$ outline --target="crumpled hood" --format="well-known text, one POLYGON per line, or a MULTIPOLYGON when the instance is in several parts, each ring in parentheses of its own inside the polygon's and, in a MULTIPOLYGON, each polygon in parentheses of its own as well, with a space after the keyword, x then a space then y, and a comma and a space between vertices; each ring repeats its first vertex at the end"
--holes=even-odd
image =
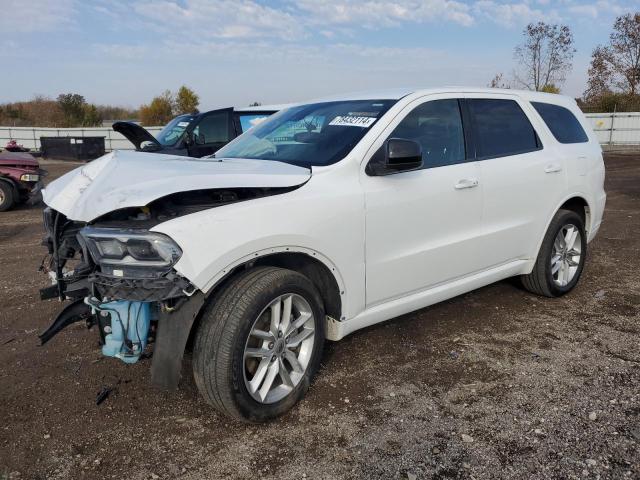
POLYGON ((130 207, 142 207, 159 198, 178 192, 215 188, 254 187, 290 187, 300 185, 310 178, 311 170, 280 162, 243 159, 216 159, 210 158, 198 159, 161 154, 125 151, 114 151, 68 173, 49 184, 43 192, 43 200, 50 207, 62 213, 71 220, 88 222, 114 210, 130 207))

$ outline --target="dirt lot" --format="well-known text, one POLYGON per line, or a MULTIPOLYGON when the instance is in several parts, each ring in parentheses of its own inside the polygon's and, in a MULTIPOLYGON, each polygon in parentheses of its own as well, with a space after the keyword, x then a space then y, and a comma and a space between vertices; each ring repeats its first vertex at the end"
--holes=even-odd
MULTIPOLYGON (((561 299, 538 298, 524 292, 515 282, 503 282, 355 334, 326 348, 322 370, 305 400, 286 417, 263 426, 238 425, 218 415, 199 399, 186 361, 181 389, 174 393, 159 392, 149 385, 149 361, 130 366, 99 355, 96 333, 75 325, 41 348, 36 336, 61 306, 56 301, 40 302, 37 290, 47 282, 36 270, 43 255, 40 209, 31 207, 0 215, 0 478, 182 478, 438 478, 640 478, 640 157, 609 154, 606 160, 608 200, 605 225, 590 249, 586 269, 577 290, 561 299), (115 389, 99 407, 95 396, 104 385, 115 389)), ((47 163, 52 178, 71 168, 67 163, 47 163)))

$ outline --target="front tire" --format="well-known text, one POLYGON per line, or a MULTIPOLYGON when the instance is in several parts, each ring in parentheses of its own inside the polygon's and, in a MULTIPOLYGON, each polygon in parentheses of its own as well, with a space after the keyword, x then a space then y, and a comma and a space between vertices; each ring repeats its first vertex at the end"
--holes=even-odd
POLYGON ((195 338, 193 364, 195 382, 205 400, 223 414, 243 421, 262 422, 283 414, 295 405, 305 394, 319 366, 324 342, 324 312, 320 295, 309 279, 294 271, 272 267, 259 267, 243 273, 224 286, 205 310, 195 338))
POLYGON ((13 206, 15 202, 13 190, 10 185, 3 181, 0 184, 0 212, 9 210, 13 206))
POLYGON ((557 297, 566 294, 575 287, 583 270, 587 252, 587 243, 584 222, 581 216, 573 211, 561 209, 555 215, 546 233, 533 269, 529 275, 523 275, 521 279, 524 287, 529 291, 538 295, 549 297, 557 297))

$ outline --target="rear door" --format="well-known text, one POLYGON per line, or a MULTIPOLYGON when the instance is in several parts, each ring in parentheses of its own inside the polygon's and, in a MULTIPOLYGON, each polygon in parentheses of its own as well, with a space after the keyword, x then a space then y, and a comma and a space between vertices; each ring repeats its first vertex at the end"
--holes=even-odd
POLYGON ((483 211, 483 236, 477 247, 488 267, 493 267, 518 259, 530 258, 534 253, 551 214, 561 200, 566 184, 564 160, 553 147, 548 135, 531 105, 515 96, 486 94, 469 96, 465 101, 473 131, 473 144, 483 183, 484 198, 483 211))
POLYGON ((202 115, 194 124, 191 128, 191 134, 192 142, 188 148, 189 156, 197 158, 212 154, 225 145, 235 137, 235 131, 233 123, 233 108, 228 108, 208 112, 202 115))

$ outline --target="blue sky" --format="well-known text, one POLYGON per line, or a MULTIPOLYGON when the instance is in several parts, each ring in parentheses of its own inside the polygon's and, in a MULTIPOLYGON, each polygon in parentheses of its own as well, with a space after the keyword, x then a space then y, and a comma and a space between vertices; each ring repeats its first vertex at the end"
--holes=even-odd
POLYGON ((0 79, 0 102, 28 99, 36 93, 54 97, 63 92, 81 93, 89 102, 137 106, 163 91, 187 84, 201 96, 201 109, 232 105, 243 106, 251 102, 274 103, 297 101, 335 93, 393 87, 460 85, 485 86, 497 71, 509 76, 514 67, 513 47, 521 41, 521 29, 529 22, 541 20, 568 24, 574 32, 577 50, 572 71, 562 89, 567 95, 580 95, 584 89, 591 51, 595 45, 606 42, 616 15, 640 9, 640 1, 521 0, 513 2, 498 0, 350 0, 235 0, 0 0, 0 60, 4 65, 0 79))

